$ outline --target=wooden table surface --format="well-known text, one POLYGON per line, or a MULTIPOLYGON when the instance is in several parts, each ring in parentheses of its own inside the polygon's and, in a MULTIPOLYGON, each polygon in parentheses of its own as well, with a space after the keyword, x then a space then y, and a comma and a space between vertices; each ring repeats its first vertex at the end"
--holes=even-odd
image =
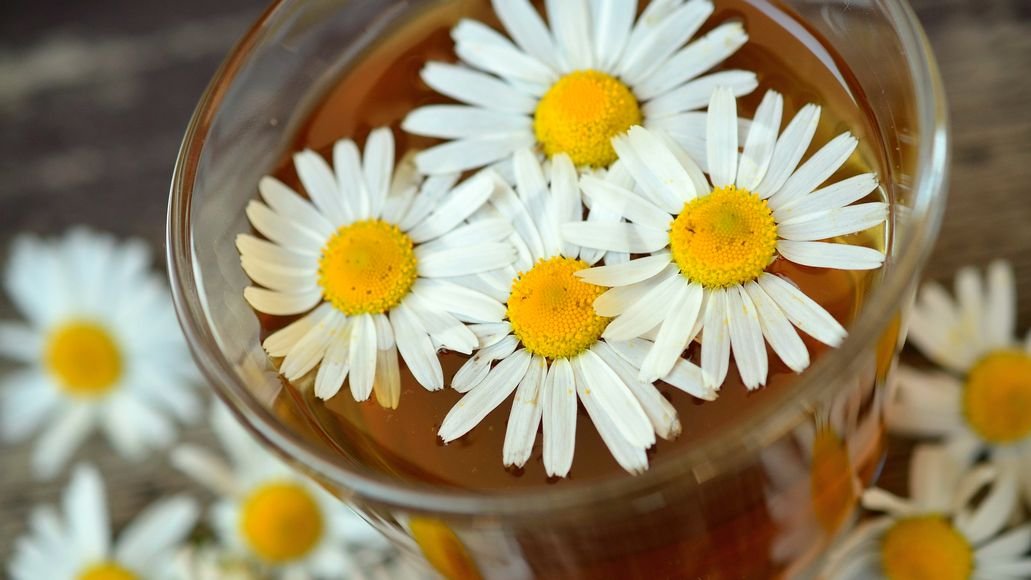
MULTIPOLYGON (((162 247, 167 195, 173 161, 190 113, 212 73, 234 40, 263 9, 262 0, 180 0, 175 2, 8 0, 0 8, 0 256, 6 258, 9 241, 19 232, 55 233, 79 222, 148 240, 156 249, 162 247)), ((1014 263, 1024 298, 1020 307, 1020 329, 1031 325, 1031 0, 912 0, 936 50, 951 107, 954 146, 949 205, 942 234, 927 272, 929 278, 948 279, 959 267, 1003 256, 1014 263)), ((78 457, 97 463, 116 494, 111 500, 116 526, 161 494, 186 487, 186 479, 170 469, 161 454, 142 464, 129 464, 107 453, 103 443, 93 440, 78 457)), ((27 472, 29 445, 0 446, 0 562, 5 561, 15 537, 23 531, 30 506, 40 502, 55 502, 65 481, 37 482, 27 472)), ((186 439, 200 441, 211 436, 203 426, 188 429, 186 439)), ((10 303, 0 295, 0 320, 15 317, 10 303)))

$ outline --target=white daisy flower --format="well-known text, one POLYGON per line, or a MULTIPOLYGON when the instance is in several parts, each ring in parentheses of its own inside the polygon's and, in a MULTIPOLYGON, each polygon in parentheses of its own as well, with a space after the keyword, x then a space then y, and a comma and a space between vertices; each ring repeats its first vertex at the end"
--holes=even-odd
POLYGON ((966 471, 943 448, 927 446, 916 448, 910 468, 910 499, 903 499, 876 488, 866 491, 861 499, 865 508, 886 514, 865 522, 855 529, 829 557, 824 576, 830 580, 872 580, 883 579, 904 580, 1017 580, 1031 577, 1031 559, 1025 555, 1031 547, 1031 523, 1006 530, 1017 503, 1016 483, 1012 472, 985 465, 966 471))
POLYGON ((983 279, 974 268, 964 268, 956 276, 956 301, 937 283, 924 284, 912 313, 909 334, 911 341, 927 356, 946 370, 921 370, 901 365, 896 376, 896 390, 887 407, 888 426, 894 431, 908 435, 945 437, 946 445, 964 459, 970 461, 987 452, 993 461, 1017 458, 1024 464, 1019 476, 1025 497, 1031 502, 1031 333, 1023 343, 1016 337, 1016 286, 1012 269, 1007 262, 998 261, 989 265, 983 279))
POLYGON ((228 457, 228 462, 199 447, 183 445, 173 451, 172 462, 179 469, 216 493, 219 498, 210 513, 210 521, 224 547, 232 553, 261 563, 262 572, 289 579, 341 577, 364 566, 385 561, 391 549, 384 538, 340 500, 304 476, 294 471, 259 445, 239 424, 224 406, 216 405, 212 414, 213 427, 228 457))
POLYGON ((115 450, 128 459, 141 459, 149 450, 171 444, 176 434, 175 420, 191 421, 198 413, 199 401, 194 390, 200 379, 183 340, 163 278, 152 272, 150 252, 142 241, 117 242, 112 236, 75 228, 59 240, 45 240, 26 235, 16 238, 3 282, 14 305, 25 317, 25 322, 0 322, 0 355, 25 365, 0 380, 0 436, 6 441, 19 441, 41 432, 32 457, 34 471, 44 477, 53 476, 94 429, 102 430, 115 450))
MULTIPOLYGON (((563 477, 570 471, 574 453, 578 398, 618 463, 633 474, 648 468, 645 452, 655 441, 655 434, 671 439, 681 431, 675 410, 653 385, 637 379, 637 366, 649 347, 645 340, 614 344, 601 339, 609 320, 595 313, 592 305, 604 288, 580 280, 574 274, 589 267, 578 247, 561 241, 558 224, 579 219, 582 209, 575 168, 565 154, 556 155, 550 166, 550 185, 536 156, 525 148, 513 156, 518 194, 501 182, 489 209, 513 219, 519 256, 514 266, 493 276, 507 306, 506 321, 473 328, 481 338, 479 351, 462 366, 453 379, 452 387, 466 394, 445 417, 438 434, 446 443, 465 435, 514 392, 514 398, 503 450, 504 465, 523 466, 530 456, 539 426, 543 425, 543 462, 548 475, 563 477)), ((700 398, 712 401, 716 391, 704 386, 699 368, 681 359, 662 380, 700 398)))
POLYGON ((635 125, 664 129, 690 151, 704 151, 704 113, 700 113, 715 86, 728 86, 739 96, 757 88, 756 74, 734 69, 707 74, 749 40, 740 22, 727 21, 696 40, 690 41, 715 9, 710 0, 656 0, 649 3, 635 23, 637 0, 546 0, 547 25, 529 0, 492 0, 494 10, 512 40, 480 22, 463 19, 451 32, 460 64, 430 62, 421 72, 422 79, 437 92, 459 101, 461 105, 428 105, 411 111, 401 126, 410 133, 449 140, 417 155, 418 168, 427 173, 462 171, 505 161, 517 150, 530 147, 550 157, 563 152, 579 167, 606 168, 617 159, 610 140, 635 125))
POLYGON ((140 513, 113 542, 104 486, 98 471, 91 466, 77 466, 63 497, 61 514, 51 506, 36 508, 31 515, 29 535, 18 538, 12 558, 7 567, 12 580, 135 580, 168 578, 168 566, 179 544, 193 530, 200 509, 195 501, 182 495, 161 500, 140 513))
POLYGON ((765 384, 769 367, 764 339, 789 368, 801 373, 810 363, 810 355, 795 326, 825 344, 838 345, 847 332, 826 310, 788 281, 765 270, 778 257, 811 267, 859 270, 878 268, 884 255, 876 249, 826 241, 884 224, 889 206, 879 201, 852 205, 878 188, 875 174, 867 173, 816 189, 843 165, 858 145, 851 133, 840 135, 798 166, 816 130, 820 109, 812 105, 804 106, 779 137, 783 98, 770 90, 760 104, 740 154, 738 148, 736 105, 732 91, 722 87, 713 92, 707 115, 708 179, 686 153, 663 135, 637 126, 612 142, 636 185, 636 191, 593 176, 584 176, 580 183, 588 202, 617 210, 629 223, 573 223, 562 226, 563 239, 586 247, 648 255, 625 264, 587 270, 577 275, 587 282, 612 288, 595 303, 598 314, 615 317, 602 336, 611 340, 625 340, 658 330, 655 345, 643 362, 639 378, 650 382, 669 371, 692 339, 703 329, 701 363, 711 387, 720 386, 726 377, 732 350, 743 382, 750 390, 765 384))
POLYGON ((768 482, 766 493, 768 511, 778 528, 771 545, 770 556, 776 562, 788 565, 782 574, 784 578, 796 578, 835 542, 855 518, 857 504, 863 488, 860 471, 878 460, 882 449, 882 391, 871 382, 866 389, 856 385, 848 395, 835 400, 828 408, 817 411, 812 421, 795 429, 793 437, 779 441, 761 452, 760 457, 768 482))
POLYGON ((257 285, 245 289, 245 298, 259 312, 280 316, 307 314, 267 338, 262 345, 272 357, 284 357, 280 370, 288 380, 296 380, 318 366, 314 387, 317 396, 326 400, 338 393, 347 378, 353 399, 364 402, 374 391, 381 406, 396 408, 400 394, 399 353, 420 385, 430 390, 443 388, 443 373, 435 351, 440 347, 468 354, 476 347, 477 339, 463 322, 500 323, 505 309, 493 299, 447 280, 509 266, 516 253, 506 240, 512 228, 503 218, 473 225, 464 222, 494 193, 494 178, 486 171, 456 186, 457 173, 421 180, 410 164, 403 163, 394 173, 395 143, 390 129, 379 128, 368 136, 363 161, 353 140, 338 140, 333 150, 335 173, 319 154, 309 149, 293 156, 295 168, 309 199, 303 198, 274 177, 264 177, 258 185, 263 201, 252 201, 246 211, 253 226, 266 240, 245 233, 236 238, 243 268, 257 285))

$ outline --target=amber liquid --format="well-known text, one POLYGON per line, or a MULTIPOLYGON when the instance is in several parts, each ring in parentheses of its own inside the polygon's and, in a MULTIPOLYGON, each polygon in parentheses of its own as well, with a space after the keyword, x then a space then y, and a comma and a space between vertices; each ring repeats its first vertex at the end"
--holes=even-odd
MULTIPOLYGON (((402 368, 402 392, 397 410, 383 409, 373 400, 355 403, 345 388, 331 401, 317 400, 304 380, 287 387, 281 404, 293 407, 347 463, 357 462, 398 480, 493 494, 513 494, 547 486, 582 486, 606 479, 631 477, 616 464, 583 410, 577 424, 575 460, 568 479, 549 479, 543 468, 540 436, 526 467, 517 470, 502 466, 502 447, 510 406, 505 402, 467 435, 446 446, 436 436, 441 421, 461 395, 448 388, 430 394, 402 368)), ((805 103, 817 103, 824 108, 810 154, 842 131, 852 131, 860 140, 860 149, 832 181, 867 171, 878 171, 886 183, 881 142, 864 97, 841 59, 792 13, 770 0, 715 0, 716 10, 702 32, 730 19, 741 19, 751 40, 721 67, 753 70, 759 75, 759 89, 738 101, 739 115, 750 118, 767 88, 784 94, 784 124, 805 103)), ((418 12, 368 48, 324 95, 296 135, 293 150, 308 147, 326 152, 338 138, 349 137, 361 143, 372 127, 394 126, 399 154, 436 143, 432 140, 408 135, 397 129, 406 114, 419 105, 448 101, 419 80, 419 71, 428 60, 456 61, 449 30, 461 18, 474 18, 498 27, 487 0, 449 0, 418 12)), ((764 560, 774 527, 761 505, 762 474, 746 473, 724 489, 735 496, 729 499, 713 496, 714 505, 695 506, 705 520, 723 520, 722 528, 710 526, 678 547, 638 538, 629 540, 613 530, 621 546, 598 547, 607 563, 585 573, 603 575, 618 574, 626 562, 647 558, 661 574, 705 574, 709 577, 765 577, 777 568, 764 560), (716 562, 721 574, 708 576, 716 562)), ((733 365, 717 401, 704 403, 670 386, 657 385, 678 410, 684 433, 672 441, 660 440, 648 453, 654 467, 779 403, 799 378, 771 352, 768 386, 751 394, 743 387, 733 365)), ((770 270, 786 275, 848 328, 879 273, 811 269, 780 260, 770 270)), ((885 248, 889 232, 879 231, 851 237, 846 241, 885 248)), ((457 353, 442 353, 445 378, 451 377, 467 357, 457 353)), ((263 329, 268 333, 288 323, 290 319, 262 316, 263 329)), ((803 335, 814 361, 828 348, 803 335)), ((297 181, 287 157, 277 174, 289 183, 297 181)), ((538 576, 549 576, 547 555, 531 566, 538 576)), ((699 363, 699 347, 694 344, 685 355, 699 363)), ((890 192, 878 191, 875 196, 890 198, 890 192)))

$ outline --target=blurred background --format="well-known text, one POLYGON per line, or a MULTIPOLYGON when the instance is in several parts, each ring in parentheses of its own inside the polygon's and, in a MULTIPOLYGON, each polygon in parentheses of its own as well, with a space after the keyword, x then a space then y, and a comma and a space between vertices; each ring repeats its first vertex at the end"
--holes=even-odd
MULTIPOLYGON (((168 185, 178 147, 193 107, 224 55, 267 4, 264 0, 178 0, 174 2, 127 0, 5 0, 0 3, 0 268, 6 262, 11 241, 19 232, 58 233, 77 223, 146 240, 152 247, 161 269, 168 185)), ((927 278, 946 280, 962 265, 982 265, 995 256, 1013 261, 1022 294, 1019 328, 1031 326, 1031 48, 1031 0, 911 0, 937 53, 951 107, 953 152, 949 207, 939 242, 927 270, 927 278)), ((159 453, 143 464, 129 464, 108 453, 104 444, 93 440, 78 456, 98 464, 112 490, 113 525, 117 528, 157 496, 186 487, 186 480, 159 453)), ((0 447, 0 562, 7 560, 14 537, 23 532, 28 512, 35 503, 56 501, 65 478, 39 483, 28 472, 30 443, 0 447)), ((204 441, 210 436, 202 419, 184 434, 187 441, 204 441)), ((0 294, 0 321, 17 317, 9 301, 0 294)), ((12 368, 0 360, 0 374, 12 368)))

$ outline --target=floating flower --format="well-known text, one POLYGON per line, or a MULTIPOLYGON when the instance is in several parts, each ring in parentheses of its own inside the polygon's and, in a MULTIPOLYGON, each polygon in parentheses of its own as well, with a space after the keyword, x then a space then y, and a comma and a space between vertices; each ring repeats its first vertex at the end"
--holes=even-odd
POLYGON ((181 496, 160 500, 139 514, 113 542, 103 482, 97 470, 91 466, 79 466, 73 472, 71 480, 64 494, 61 514, 49 506, 36 508, 31 515, 29 535, 19 538, 7 570, 13 580, 141 580, 167 577, 168 566, 178 546, 191 531, 197 519, 199 508, 194 500, 181 496))
POLYGON ((1023 344, 1016 337, 1016 286, 1011 266, 1004 261, 991 263, 983 280, 974 268, 964 268, 956 275, 956 301, 938 283, 925 284, 913 311, 909 334, 911 340, 923 353, 947 370, 920 370, 904 365, 897 372, 897 389, 887 408, 888 426, 896 432, 921 436, 945 436, 948 446, 962 458, 972 460, 986 452, 995 460, 1019 459, 1025 464, 1019 474, 1025 497, 1031 502, 1031 333, 1023 344))
POLYGON ((210 520, 229 558, 234 554, 258 562, 264 571, 283 578, 341 577, 356 566, 383 561, 390 552, 385 539, 341 501, 307 478, 295 472, 261 447, 236 421, 225 407, 220 405, 213 408, 212 425, 229 459, 228 463, 203 449, 188 445, 180 446, 172 452, 173 464, 218 495, 217 503, 211 508, 210 520))
POLYGON ((966 472, 953 461, 948 452, 938 447, 920 447, 915 451, 910 467, 911 499, 903 499, 876 488, 864 492, 862 501, 865 508, 886 514, 862 523, 829 558, 825 577, 831 580, 873 580, 882 579, 903 580, 1017 580, 1031 576, 1031 559, 1025 555, 1031 547, 1031 524, 1005 530, 1017 503, 1016 483, 1012 472, 985 465, 966 472))
POLYGON ((267 240, 243 233, 236 238, 243 268, 257 285, 245 289, 245 298, 259 312, 281 316, 305 315, 268 337, 262 345, 272 357, 284 357, 280 370, 288 380, 297 380, 316 367, 315 395, 326 400, 338 393, 347 378, 353 399, 364 402, 374 390, 381 406, 396 408, 400 394, 399 353, 421 386, 431 390, 443 388, 443 374, 436 352, 439 347, 470 354, 478 340, 462 321, 500 322, 505 308, 485 295, 451 282, 447 278, 479 273, 510 265, 516 254, 506 239, 512 228, 503 218, 474 224, 463 223, 494 193, 494 180, 487 171, 456 185, 457 174, 421 179, 407 163, 394 172, 394 139, 389 129, 381 128, 369 134, 362 161, 353 140, 338 140, 333 150, 335 173, 320 155, 308 149, 294 156, 295 169, 310 199, 305 199, 274 177, 264 177, 258 185, 263 201, 252 201, 246 212, 252 224, 267 240))
MULTIPOLYGON (((595 313, 592 305, 604 289, 579 279, 575 274, 589 267, 578 247, 560 240, 559 223, 578 220, 582 209, 575 168, 565 154, 556 155, 550 166, 550 186, 536 157, 528 149, 515 153, 514 166, 518 194, 501 183, 489 207, 513 220, 519 257, 514 266, 490 276, 494 285, 502 287, 508 315, 503 323, 476 326, 480 350, 457 371, 451 386, 466 395, 447 413, 438 434, 447 443, 467 433, 514 392, 503 452, 504 465, 523 466, 530 456, 539 427, 543 425, 543 462, 548 475, 563 477, 569 473, 574 453, 578 398, 620 466, 634 474, 648 467, 645 451, 654 443, 656 434, 669 439, 681 431, 675 410, 653 385, 637 379, 637 366, 647 349, 647 340, 611 344, 601 338, 610 320, 595 313)), ((703 385, 700 369, 682 359, 662 379, 700 398, 711 400, 716 393, 703 385)))
POLYGON ((493 0, 494 10, 512 40, 478 21, 463 20, 451 31, 460 64, 430 62, 420 76, 433 89, 464 104, 458 105, 428 105, 412 111, 402 125, 410 133, 450 140, 417 155, 418 168, 427 173, 462 171, 509 159, 515 151, 531 146, 550 157, 566 153, 577 167, 606 168, 617 159, 610 139, 637 125, 664 129, 691 151, 704 151, 704 113, 695 111, 704 107, 715 86, 730 86, 737 95, 749 93, 758 85, 755 73, 733 69, 705 75, 749 40, 740 22, 725 22, 695 41, 689 42, 715 9, 709 0, 659 0, 648 3, 635 24, 636 0, 546 0, 547 25, 529 0, 493 0))
POLYGON ((60 240, 50 241, 26 235, 16 238, 4 281, 13 304, 25 316, 26 322, 0 322, 0 355, 26 365, 0 380, 0 434, 7 441, 21 440, 41 430, 33 455, 33 469, 42 476, 53 476, 92 430, 101 428, 116 451, 128 458, 141 459, 148 450, 169 444, 175 439, 175 420, 188 421, 196 416, 199 404, 193 387, 200 381, 179 329, 163 279, 151 272, 150 254, 144 242, 134 240, 119 244, 113 237, 75 228, 60 240))
POLYGON ((803 107, 778 138, 783 98, 769 91, 758 108, 740 156, 738 150, 736 103, 731 91, 721 87, 712 94, 707 120, 709 180, 682 149, 659 133, 636 126, 612 143, 633 179, 636 190, 593 176, 584 176, 580 184, 590 204, 618 210, 630 223, 573 223, 562 226, 565 240, 590 248, 650 255, 622 264, 586 270, 577 274, 584 281, 612 288, 594 303, 598 315, 614 317, 602 336, 611 340, 625 340, 658 330, 655 345, 642 363, 639 379, 652 381, 668 372, 697 333, 703 330, 701 361, 709 386, 718 387, 726 378, 732 349, 743 382, 750 390, 765 384, 769 367, 764 339, 789 368, 801 373, 810 363, 810 355, 795 326, 825 344, 838 345, 847 332, 830 314, 788 280, 766 270, 779 257, 805 266, 857 270, 878 268, 884 255, 876 249, 826 241, 883 224, 889 208, 883 201, 851 205, 877 188, 876 175, 862 174, 816 189, 843 165, 858 144, 849 132, 838 136, 798 167, 816 129, 820 108, 810 105, 803 107))

